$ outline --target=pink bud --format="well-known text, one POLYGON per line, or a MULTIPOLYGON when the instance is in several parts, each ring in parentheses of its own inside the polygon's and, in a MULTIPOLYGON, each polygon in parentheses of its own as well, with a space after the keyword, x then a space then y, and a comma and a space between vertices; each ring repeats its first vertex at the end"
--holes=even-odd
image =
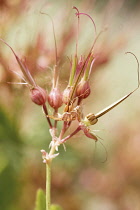
POLYGON ((54 107, 52 108, 57 109, 62 106, 63 102, 62 99, 62 95, 59 89, 57 88, 53 88, 50 93, 48 97, 48 101, 51 107, 54 107))
POLYGON ((90 90, 89 82, 84 80, 81 80, 77 87, 76 92, 76 97, 77 95, 79 99, 84 99, 88 97, 91 91, 90 90))
POLYGON ((63 99, 62 97, 63 103, 68 104, 68 103, 70 99, 70 98, 73 88, 72 86, 67 86, 63 93, 63 99))
POLYGON ((31 100, 36 104, 38 105, 42 105, 45 104, 45 103, 47 99, 47 95, 46 91, 42 88, 38 86, 37 86, 32 89, 30 91, 31 100))

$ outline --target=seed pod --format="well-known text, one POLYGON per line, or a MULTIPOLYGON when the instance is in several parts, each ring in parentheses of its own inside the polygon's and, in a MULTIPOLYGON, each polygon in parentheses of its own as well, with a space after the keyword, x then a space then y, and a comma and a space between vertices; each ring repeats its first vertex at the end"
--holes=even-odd
POLYGON ((63 103, 68 104, 68 103, 70 99, 70 98, 73 88, 72 86, 67 86, 63 93, 63 99, 62 97, 63 103))
POLYGON ((93 125, 97 123, 98 121, 98 120, 94 114, 91 113, 87 115, 86 118, 89 122, 91 126, 92 125, 93 125))
POLYGON ((83 99, 87 98, 90 94, 91 90, 90 89, 89 82, 84 80, 81 80, 77 87, 76 91, 76 95, 79 99, 83 99))
POLYGON ((38 105, 42 105, 45 104, 45 103, 47 99, 47 95, 46 91, 42 88, 38 86, 34 87, 34 88, 30 90, 30 95, 31 99, 34 103, 38 105))
POLYGON ((48 102, 52 108, 53 107, 55 109, 57 109, 62 106, 63 102, 62 99, 62 95, 59 89, 57 88, 53 88, 50 93, 48 97, 48 102))
POLYGON ((86 126, 90 126, 95 124, 99 121, 98 120, 94 114, 90 113, 89 114, 85 116, 85 117, 82 121, 82 123, 86 126))

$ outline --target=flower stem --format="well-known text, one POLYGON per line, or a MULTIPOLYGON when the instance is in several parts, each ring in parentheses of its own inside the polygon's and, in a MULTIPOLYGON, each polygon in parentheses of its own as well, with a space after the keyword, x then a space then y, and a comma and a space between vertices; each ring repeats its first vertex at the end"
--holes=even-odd
POLYGON ((46 163, 46 210, 50 210, 51 202, 51 161, 48 161, 47 165, 46 163))
POLYGON ((61 143, 64 143, 70 138, 82 129, 81 128, 79 125, 76 130, 74 132, 67 136, 63 139, 62 138, 61 143))
POLYGON ((48 116, 48 111, 46 105, 47 104, 43 104, 43 109, 46 116, 46 118, 50 127, 51 129, 52 127, 52 125, 49 117, 48 116))

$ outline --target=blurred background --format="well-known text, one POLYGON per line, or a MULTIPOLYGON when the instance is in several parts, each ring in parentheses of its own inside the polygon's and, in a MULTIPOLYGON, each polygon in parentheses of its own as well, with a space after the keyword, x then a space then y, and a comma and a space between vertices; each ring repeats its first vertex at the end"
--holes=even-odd
MULTIPOLYGON (((121 0, 115 1, 103 0, 83 0, 79 1, 63 0, 28 0, 0 0, 0 36, 13 47, 19 57, 25 59, 30 70, 39 85, 49 90, 51 89, 52 72, 51 69, 55 62, 54 42, 51 21, 47 16, 40 14, 40 11, 45 12, 50 15, 53 19, 55 27, 59 59, 60 79, 60 87, 62 91, 67 85, 70 66, 68 58, 74 55, 77 29, 77 20, 71 6, 76 6, 82 12, 88 13, 94 19, 98 32, 108 26, 108 30, 98 39, 94 51, 99 56, 93 68, 90 82, 92 89, 91 95, 87 99, 83 101, 83 110, 85 115, 90 112, 96 113, 131 91, 137 86, 137 65, 135 59, 130 54, 125 55, 126 50, 135 53, 140 62, 140 2, 137 0, 121 0)), ((74 138, 70 140, 66 143, 66 153, 61 146, 59 150, 60 154, 53 162, 52 177, 52 202, 59 204, 66 210, 140 210, 140 154, 140 89, 129 98, 113 110, 99 119, 97 125, 92 127, 93 131, 103 139, 96 143, 96 147, 94 141, 85 137, 80 133, 74 138), (105 145, 106 151, 102 145, 105 145), (103 161, 107 158, 106 162, 103 161)), ((9 49, 1 41, 0 46, 0 210, 29 210, 34 209, 36 193, 37 189, 41 188, 45 190, 45 166, 42 162, 40 150, 44 148, 47 152, 50 139, 47 123, 40 107, 32 103, 29 96, 29 92, 27 87, 23 85, 9 84, 7 82, 20 82, 20 78, 11 71, 21 72, 13 55, 9 49)), ((95 38, 95 32, 91 21, 85 16, 80 16, 80 22, 79 45, 78 52, 79 56, 87 54, 95 38)), ((59 126, 61 130, 61 122, 59 126)))

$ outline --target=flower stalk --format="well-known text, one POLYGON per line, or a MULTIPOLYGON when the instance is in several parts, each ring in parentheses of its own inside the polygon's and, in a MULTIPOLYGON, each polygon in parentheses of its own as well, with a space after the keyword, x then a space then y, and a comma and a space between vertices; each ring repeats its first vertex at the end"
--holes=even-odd
POLYGON ((46 164, 46 210, 50 210, 51 204, 51 161, 48 161, 46 164))

